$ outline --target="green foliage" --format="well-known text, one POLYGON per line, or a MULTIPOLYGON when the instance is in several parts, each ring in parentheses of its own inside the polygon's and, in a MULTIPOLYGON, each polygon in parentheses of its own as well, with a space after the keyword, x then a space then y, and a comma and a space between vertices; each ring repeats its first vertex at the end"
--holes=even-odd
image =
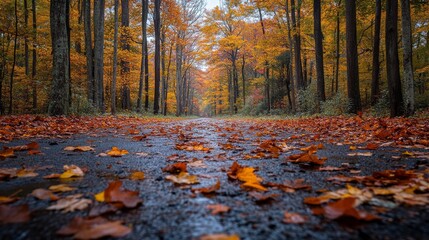
POLYGON ((313 82, 304 90, 300 90, 298 93, 298 112, 304 113, 313 114, 317 112, 317 91, 315 82, 313 82))
POLYGON ((415 103, 416 109, 420 109, 427 108, 429 107, 429 93, 427 90, 425 93, 421 94, 416 94, 415 97, 415 103))
POLYGON ((90 103, 86 97, 87 96, 77 95, 73 95, 73 99, 72 104, 70 109, 70 113, 73 115, 94 115, 98 113, 96 108, 95 108, 91 102, 90 103))
POLYGON ((349 106, 349 101, 347 97, 344 93, 340 92, 337 93, 337 94, 332 97, 332 98, 321 103, 321 111, 323 115, 333 116, 337 115, 341 115, 346 113, 349 106))
POLYGON ((387 90, 384 90, 380 92, 380 96, 375 105, 372 107, 371 112, 374 116, 387 116, 390 114, 390 110, 389 95, 387 90))

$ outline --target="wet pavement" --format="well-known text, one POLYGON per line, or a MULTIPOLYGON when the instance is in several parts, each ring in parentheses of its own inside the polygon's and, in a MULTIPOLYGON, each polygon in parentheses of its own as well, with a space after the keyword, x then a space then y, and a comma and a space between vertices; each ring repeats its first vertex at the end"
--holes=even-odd
MULTIPOLYGON (((371 156, 350 156, 350 145, 319 138, 311 142, 313 133, 268 125, 263 122, 210 119, 195 119, 161 123, 147 124, 123 131, 112 131, 74 135, 67 138, 51 138, 16 140, 2 145, 7 146, 23 145, 33 141, 38 142, 43 155, 29 155, 25 152, 16 153, 17 157, 0 160, 0 168, 37 168, 38 177, 16 178, 0 181, 0 197, 13 195, 21 198, 13 205, 28 204, 31 211, 31 220, 26 223, 0 225, 0 239, 71 239, 58 236, 55 232, 77 216, 87 216, 90 209, 68 213, 46 210, 53 202, 38 200, 29 195, 34 189, 65 183, 77 189, 71 192, 59 193, 60 197, 80 193, 85 197, 94 200, 94 195, 104 190, 111 181, 120 180, 126 189, 138 190, 143 203, 136 208, 119 210, 105 216, 111 220, 120 220, 133 231, 122 239, 197 239, 203 235, 216 233, 235 234, 244 239, 429 239, 429 210, 427 205, 417 206, 402 204, 387 211, 377 212, 374 206, 365 203, 361 208, 378 215, 380 220, 368 222, 348 219, 330 220, 323 216, 313 214, 312 207, 303 202, 305 198, 318 196, 323 192, 345 188, 346 183, 328 181, 327 178, 340 175, 351 176, 366 176, 384 170, 407 169, 428 174, 428 158, 422 157, 403 156, 404 149, 389 145, 372 150, 355 150, 359 152, 371 152, 371 156), (235 160, 241 165, 256 168, 255 173, 263 179, 262 184, 268 188, 267 194, 277 194, 271 201, 257 202, 250 195, 251 190, 240 187, 242 182, 228 178, 227 171, 235 160), (319 167, 306 164, 294 164, 287 160, 289 156, 301 152, 299 148, 322 143, 324 148, 317 150, 317 157, 328 157, 323 166, 336 167, 335 171, 321 171, 319 167), (164 178, 169 174, 162 171, 165 166, 179 161, 188 163, 188 173, 198 176, 200 184, 177 186, 164 178), (53 173, 61 173, 64 165, 76 165, 87 171, 84 177, 71 179, 45 179, 42 177, 53 173), (312 189, 287 192, 267 184, 303 179, 312 189), (257 147, 267 139, 284 144, 279 156, 271 159, 269 150, 263 157, 257 147), (284 223, 284 212, 294 212, 305 216, 309 219, 303 224, 284 223), (128 150, 129 154, 118 158, 98 155, 114 147, 128 150), (219 180, 221 188, 210 195, 192 192, 191 188, 210 187, 219 180), (212 204, 221 204, 230 207, 230 211, 213 216, 207 206, 212 204), (87 146, 95 147, 95 151, 83 152, 69 152, 62 150, 68 146, 87 146), (209 151, 189 151, 176 149, 176 145, 203 145, 209 151), (128 176, 134 171, 143 171, 146 179, 139 181, 129 180, 128 176), (147 136, 140 141, 134 141, 132 136, 147 136), (227 142, 232 145, 232 150, 226 147, 227 142)), ((413 149, 408 151, 428 152, 428 149, 413 149)), ((361 183, 351 183, 354 187, 363 188, 361 183)))

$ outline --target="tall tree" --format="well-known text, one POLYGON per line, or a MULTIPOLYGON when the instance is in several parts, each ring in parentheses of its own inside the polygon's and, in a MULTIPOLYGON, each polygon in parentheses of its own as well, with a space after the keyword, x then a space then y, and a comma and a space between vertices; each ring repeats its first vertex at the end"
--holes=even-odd
MULTIPOLYGON (((141 112, 142 110, 142 106, 143 82, 146 75, 147 70, 146 66, 147 46, 147 28, 148 6, 148 0, 142 0, 142 13, 141 17, 142 27, 142 45, 141 60, 141 64, 139 82, 139 86, 137 102, 137 112, 141 112)), ((148 81, 147 84, 148 86, 148 81)))
POLYGON ((36 0, 32 0, 32 21, 33 35, 32 56, 32 72, 31 76, 32 82, 32 95, 33 99, 32 103, 33 107, 33 111, 37 110, 38 99, 37 88, 37 81, 36 77, 37 71, 37 29, 36 4, 36 0))
POLYGON ((375 24, 374 36, 373 45, 373 50, 372 67, 373 65, 372 71, 371 94, 371 105, 375 105, 378 99, 380 93, 379 86, 380 65, 379 56, 380 49, 381 15, 381 0, 376 0, 376 7, 375 24))
POLYGON ((87 97, 89 103, 96 105, 96 97, 95 93, 96 89, 94 77, 94 56, 92 44, 91 15, 91 0, 84 0, 83 6, 84 10, 84 29, 85 43, 86 61, 87 83, 87 97))
POLYGON ((298 90, 304 89, 305 85, 303 75, 301 56, 301 45, 300 30, 298 26, 299 26, 296 19, 296 11, 300 12, 300 1, 297 6, 296 2, 295 4, 295 0, 291 0, 291 18, 292 22, 293 42, 294 49, 295 69, 295 73, 297 86, 298 90))
POLYGON ((130 49, 130 45, 129 41, 130 37, 130 19, 129 4, 129 0, 121 0, 121 8, 122 12, 121 17, 121 50, 125 53, 121 59, 121 76, 123 84, 121 90, 122 108, 129 110, 131 106, 129 81, 130 81, 129 77, 130 71, 130 63, 128 59, 130 49))
POLYGON ((320 104, 320 101, 325 101, 325 86, 324 75, 323 52, 323 36, 321 26, 321 5, 320 0, 314 0, 313 4, 314 6, 314 26, 315 46, 317 77, 317 92, 319 104, 320 104))
POLYGON ((113 72, 111 88, 111 114, 114 115, 116 114, 116 93, 117 63, 118 40, 118 16, 119 0, 115 0, 114 3, 114 40, 113 61, 113 72))
POLYGON ((404 107, 405 115, 409 116, 413 115, 415 110, 414 89, 413 59, 412 38, 410 4, 410 0, 401 0, 402 26, 402 33, 403 55, 403 59, 404 75, 403 73, 404 81, 404 107))
POLYGON ((54 115, 63 115, 69 113, 69 90, 68 86, 69 82, 69 58, 68 43, 67 16, 66 18, 69 2, 69 0, 56 0, 50 2, 50 23, 52 43, 53 66, 52 71, 52 78, 53 76, 52 84, 49 107, 49 114, 54 115))
POLYGON ((104 108, 104 63, 103 64, 104 58, 104 24, 105 0, 95 0, 94 5, 94 68, 95 90, 95 97, 96 101, 95 102, 97 107, 100 112, 104 113, 105 109, 104 108))
POLYGON ((357 41, 356 18, 356 0, 348 0, 345 2, 346 10, 346 35, 347 57, 347 87, 348 97, 350 102, 349 113, 358 113, 361 109, 361 105, 359 83, 359 68, 358 64, 357 41))
POLYGON ((143 47, 142 51, 144 51, 144 70, 145 68, 144 74, 144 78, 145 78, 144 82, 145 102, 145 111, 147 112, 149 109, 149 55, 148 51, 147 32, 147 24, 148 14, 149 4, 148 0, 142 0, 143 4, 142 8, 143 8, 142 18, 143 18, 142 22, 143 42, 143 47))
POLYGON ((386 7, 386 24, 385 28, 386 32, 385 35, 386 57, 386 62, 388 85, 390 104, 390 116, 393 117, 403 115, 403 100, 400 77, 399 68, 398 45, 397 46, 398 38, 398 0, 387 0, 386 7))
MULTIPOLYGON (((340 56, 340 12, 341 0, 339 0, 337 5, 336 18, 336 24, 335 41, 336 41, 335 52, 335 93, 338 93, 339 85, 339 76, 340 56)), ((333 91, 331 92, 334 92, 334 88, 333 91)))
MULTIPOLYGON (((24 60, 25 72, 26 76, 28 76, 30 75, 29 64, 29 46, 28 39, 27 35, 25 35, 24 40, 24 60)), ((24 0, 24 23, 26 30, 28 27, 28 20, 29 16, 28 9, 28 0, 24 0)))
POLYGON ((17 0, 15 0, 14 5, 14 9, 15 19, 14 23, 15 27, 14 41, 13 58, 12 67, 10 75, 9 90, 9 103, 8 114, 12 114, 13 108, 13 91, 14 79, 17 54, 17 50, 18 30, 18 7, 17 0))
POLYGON ((154 65, 155 63, 154 70, 155 79, 154 86, 154 114, 158 114, 159 112, 160 89, 160 82, 161 76, 160 65, 161 49, 160 45, 161 31, 161 0, 155 0, 154 17, 155 40, 155 56, 154 65))

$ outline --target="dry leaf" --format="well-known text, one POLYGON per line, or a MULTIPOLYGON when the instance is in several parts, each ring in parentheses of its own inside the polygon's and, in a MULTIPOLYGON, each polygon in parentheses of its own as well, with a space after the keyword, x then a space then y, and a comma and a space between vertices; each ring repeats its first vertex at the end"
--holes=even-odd
POLYGON ((218 234, 217 234, 211 234, 209 235, 205 235, 200 237, 199 240, 240 240, 240 237, 237 235, 218 234))
POLYGON ((192 191, 195 192, 196 192, 204 194, 210 194, 215 192, 216 191, 220 189, 220 182, 221 181, 217 180, 216 184, 215 184, 212 186, 204 188, 192 188, 192 191))
POLYGON ((5 149, 0 151, 0 160, 8 158, 12 158, 17 157, 14 154, 14 150, 9 148, 10 149, 5 149))
POLYGON ((123 182, 119 181, 113 181, 115 182, 110 182, 108 187, 102 192, 95 195, 95 199, 100 202, 115 203, 119 203, 124 205, 125 207, 130 208, 134 208, 143 201, 139 198, 139 192, 137 191, 132 191, 125 189, 121 189, 122 183, 123 182))
POLYGON ((0 204, 6 204, 14 202, 18 200, 18 198, 12 197, 0 196, 0 204))
POLYGON ((78 194, 74 195, 71 195, 66 197, 66 198, 58 200, 55 204, 48 207, 47 210, 64 210, 61 212, 65 213, 69 212, 73 212, 77 210, 83 210, 87 208, 93 202, 89 199, 81 198, 83 194, 78 194))
POLYGON ((308 221, 308 217, 297 213, 285 212, 283 222, 291 224, 302 224, 307 222, 308 221))
POLYGON ((178 163, 171 164, 166 166, 166 167, 161 170, 164 172, 166 172, 174 174, 178 174, 182 172, 187 172, 187 163, 182 162, 178 162, 178 163))
POLYGON ((116 147, 112 147, 112 149, 106 152, 106 154, 112 157, 121 157, 128 154, 130 153, 128 151, 124 149, 120 149, 116 147))
POLYGON ((228 212, 230 211, 230 207, 226 206, 227 205, 217 204, 210 204, 212 205, 207 205, 206 208, 210 210, 212 215, 216 215, 222 213, 228 212))
POLYGON ((78 239, 97 239, 105 237, 117 237, 115 238, 123 237, 129 234, 132 231, 129 227, 122 225, 121 221, 109 221, 106 219, 101 217, 93 218, 87 218, 75 217, 69 224, 63 227, 57 231, 57 234, 62 235, 73 235, 73 238, 78 239))
POLYGON ((0 205, 0 223, 21 223, 26 222, 30 220, 30 213, 28 205, 9 206, 7 205, 0 205))
POLYGON ((64 165, 64 168, 65 172, 60 175, 60 176, 61 179, 65 179, 75 177, 83 177, 84 175, 84 171, 83 173, 82 169, 75 165, 64 165))
POLYGON ((144 172, 139 171, 135 171, 133 172, 132 172, 130 176, 129 175, 130 180, 144 180, 145 176, 144 172))
POLYGON ((59 197, 58 196, 54 194, 50 191, 46 189, 39 188, 32 191, 31 195, 35 197, 40 200, 48 200, 55 201, 59 199, 59 197))
POLYGON ((181 173, 176 176, 177 175, 170 175, 166 176, 166 179, 176 184, 195 184, 199 183, 197 176, 193 175, 188 174, 190 173, 185 172, 181 172, 181 173))
POLYGON ((95 149, 90 146, 79 146, 73 147, 75 146, 68 146, 63 149, 65 151, 83 152, 91 151, 95 151, 95 149))
POLYGON ((75 190, 76 188, 71 187, 65 184, 61 184, 57 185, 53 185, 48 188, 50 190, 53 192, 67 192, 75 190))

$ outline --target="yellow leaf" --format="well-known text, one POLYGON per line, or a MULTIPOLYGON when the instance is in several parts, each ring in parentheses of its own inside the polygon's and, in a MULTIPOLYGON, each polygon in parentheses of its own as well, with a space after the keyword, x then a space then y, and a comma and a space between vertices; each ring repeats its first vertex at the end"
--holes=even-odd
POLYGON ((95 195, 95 200, 99 202, 105 202, 105 196, 104 191, 101 192, 95 195))
POLYGON ((195 184, 199 183, 197 176, 193 175, 188 174, 190 173, 185 172, 181 172, 180 174, 176 176, 174 175, 170 175, 166 176, 166 179, 173 182, 177 184, 195 184))
POLYGON ((130 179, 133 180, 143 180, 145 177, 144 172, 136 171, 132 173, 131 172, 130 179))
POLYGON ((108 155, 112 157, 119 157, 129 154, 129 152, 128 151, 124 149, 120 149, 116 147, 112 147, 112 149, 106 153, 108 154, 108 155))
POLYGON ((64 168, 65 172, 60 175, 60 179, 65 179, 75 177, 83 177, 84 175, 83 171, 77 166, 73 165, 67 166, 69 165, 65 165, 64 168))

